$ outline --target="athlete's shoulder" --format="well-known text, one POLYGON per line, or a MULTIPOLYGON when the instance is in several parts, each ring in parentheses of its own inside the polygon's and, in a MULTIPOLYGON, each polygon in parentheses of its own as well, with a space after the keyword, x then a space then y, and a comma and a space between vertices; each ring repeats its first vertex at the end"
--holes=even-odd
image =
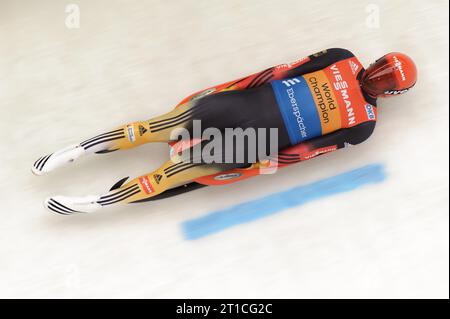
POLYGON ((340 48, 330 48, 325 50, 324 50, 314 54, 310 57, 312 58, 327 57, 336 61, 338 61, 354 57, 356 56, 350 51, 346 49, 340 48))
POLYGON ((285 78, 293 77, 317 71, 322 70, 338 62, 354 57, 353 53, 348 50, 340 48, 331 48, 309 55, 307 61, 291 69, 289 69, 284 77, 285 78))
POLYGON ((324 68, 336 63, 348 59, 356 57, 352 52, 346 49, 338 48, 331 48, 316 53, 309 56, 310 61, 309 64, 317 66, 319 68, 324 68))

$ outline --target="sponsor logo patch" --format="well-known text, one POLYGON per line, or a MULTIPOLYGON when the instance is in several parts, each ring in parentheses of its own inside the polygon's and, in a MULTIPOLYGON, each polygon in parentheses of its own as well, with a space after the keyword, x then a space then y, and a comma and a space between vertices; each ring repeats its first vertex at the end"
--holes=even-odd
POLYGON ((154 174, 156 175, 153 175, 153 179, 154 178, 156 183, 159 184, 161 179, 162 179, 162 175, 158 174, 154 174))
POLYGON ((339 107, 331 85, 325 73, 321 71, 318 71, 304 76, 307 82, 309 88, 313 96, 320 120, 322 130, 322 134, 327 134, 341 128, 341 115, 339 107))
POLYGON ((323 154, 337 150, 337 145, 332 145, 334 146, 325 147, 314 150, 301 155, 301 160, 307 160, 317 156, 323 154))
POLYGON ((322 131, 320 119, 314 99, 304 77, 296 77, 296 78, 272 81, 271 85, 274 91, 278 106, 282 114, 283 119, 288 131, 289 137, 292 144, 297 144, 305 140, 321 135, 322 131))
POLYGON ((152 186, 148 177, 146 176, 139 178, 139 183, 142 187, 142 188, 146 194, 149 194, 154 192, 154 190, 152 186))
POLYGON ((409 89, 405 89, 401 90, 393 90, 385 91, 384 94, 389 95, 394 95, 406 93, 409 89))
POLYGON ((319 57, 327 53, 327 50, 323 50, 314 54, 312 55, 315 57, 319 57))
POLYGON ((369 104, 366 104, 365 107, 366 113, 369 120, 375 120, 375 114, 373 108, 373 106, 369 104))
POLYGON ((406 79, 406 78, 402 65, 401 61, 396 57, 398 56, 393 56, 394 61, 395 65, 396 66, 398 71, 399 71, 402 81, 405 81, 406 79))
POLYGON ((354 61, 350 60, 349 63, 351 70, 353 75, 355 75, 359 68, 358 63, 357 65, 354 61))
POLYGON ((147 130, 144 126, 140 125, 139 126, 139 132, 140 136, 141 136, 147 132, 147 130))
POLYGON ((135 132, 134 134, 134 129, 133 125, 127 125, 127 127, 128 137, 129 141, 133 143, 136 139, 135 132))
POLYGON ((228 173, 226 174, 222 174, 214 177, 215 180, 222 181, 233 179, 240 177, 243 174, 239 173, 228 173))
POLYGON ((308 57, 304 57, 292 62, 278 65, 274 68, 277 70, 284 69, 289 69, 298 66, 298 65, 303 63, 308 60, 308 57))
POLYGON ((356 116, 355 111, 353 107, 351 98, 349 94, 349 88, 350 86, 344 76, 345 76, 340 70, 337 64, 333 64, 329 69, 331 73, 331 76, 333 80, 333 86, 335 90, 338 94, 344 103, 347 114, 347 126, 349 127, 356 124, 356 116))
POLYGON ((296 84, 302 82, 297 78, 293 78, 291 79, 283 80, 282 82, 285 86, 289 87, 296 84))

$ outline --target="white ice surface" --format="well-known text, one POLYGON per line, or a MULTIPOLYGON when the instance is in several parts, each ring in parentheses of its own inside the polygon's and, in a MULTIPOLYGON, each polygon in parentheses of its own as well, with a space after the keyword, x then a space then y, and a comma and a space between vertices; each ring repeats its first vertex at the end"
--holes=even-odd
POLYGON ((0 297, 161 297, 449 297, 449 180, 448 1, 437 1, 264 1, 260 0, 194 1, 113 1, 73 0, 81 7, 80 29, 66 29, 64 22, 66 1, 27 1, 1 0, 0 5, 0 117, 3 134, 0 161, 0 297), (420 80, 408 95, 379 101, 379 123, 373 135, 365 144, 291 167, 271 176, 262 176, 229 186, 203 189, 168 200, 117 208, 87 215, 61 216, 50 214, 43 209, 42 202, 47 196, 60 194, 76 196, 103 192, 123 176, 137 176, 153 170, 167 159, 167 145, 147 145, 134 150, 84 159, 72 166, 42 177, 33 176, 29 169, 36 158, 121 124, 152 117, 168 110, 189 93, 281 63, 288 62, 328 47, 343 47, 352 50, 365 65, 389 51, 403 51, 416 59, 420 80), (389 173, 386 182, 311 203, 195 241, 185 241, 180 230, 180 223, 214 210, 310 182, 374 162, 383 163, 389 173), (365 9, 370 2, 380 7, 380 28, 367 27, 365 9))

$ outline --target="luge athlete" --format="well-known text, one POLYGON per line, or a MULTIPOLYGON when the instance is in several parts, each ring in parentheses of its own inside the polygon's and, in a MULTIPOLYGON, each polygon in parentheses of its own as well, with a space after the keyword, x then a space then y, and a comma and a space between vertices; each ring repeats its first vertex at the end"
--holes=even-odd
POLYGON ((377 98, 401 94, 409 90, 416 82, 417 72, 414 62, 404 54, 395 52, 387 54, 375 62, 366 71, 354 55, 348 50, 334 48, 317 53, 292 63, 279 65, 240 79, 206 89, 185 98, 171 112, 149 120, 131 123, 103 133, 51 154, 37 159, 32 168, 34 174, 41 175, 75 160, 85 154, 101 154, 134 147, 148 142, 161 142, 174 143, 173 131, 182 128, 192 133, 194 120, 200 120, 202 129, 215 128, 222 131, 227 128, 278 129, 278 153, 276 158, 258 158, 251 163, 247 158, 242 162, 216 162, 212 163, 194 162, 192 156, 186 159, 182 150, 176 153, 157 170, 125 183, 127 178, 120 180, 106 194, 80 197, 55 196, 45 200, 45 206, 51 211, 63 214, 95 211, 102 207, 122 203, 132 203, 168 197, 204 186, 230 183, 259 174, 262 168, 272 166, 281 167, 301 161, 351 145, 359 144, 368 138, 373 132, 377 118, 377 98))

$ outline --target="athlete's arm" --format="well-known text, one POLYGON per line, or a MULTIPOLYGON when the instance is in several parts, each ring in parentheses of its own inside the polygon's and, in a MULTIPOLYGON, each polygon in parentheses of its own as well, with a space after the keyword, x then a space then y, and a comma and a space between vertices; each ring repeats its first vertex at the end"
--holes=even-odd
POLYGON ((343 148, 347 145, 356 145, 368 139, 371 135, 375 127, 375 121, 367 121, 350 128, 343 129, 309 140, 297 145, 290 147, 279 152, 277 162, 280 167, 301 161, 307 160, 317 156, 343 148))
POLYGON ((262 86, 273 80, 278 80, 302 75, 308 73, 320 70, 332 64, 341 60, 353 57, 353 53, 345 49, 337 48, 332 48, 308 56, 291 63, 274 66, 242 78, 208 88, 190 95, 183 99, 177 106, 177 107, 193 99, 197 99, 207 95, 223 91, 236 90, 245 90, 262 86))
POLYGON ((350 58, 354 57, 354 54, 348 50, 340 48, 331 48, 311 55, 307 57, 308 62, 299 65, 295 67, 288 70, 285 75, 284 78, 294 77, 317 71, 325 68, 339 61, 350 58))

